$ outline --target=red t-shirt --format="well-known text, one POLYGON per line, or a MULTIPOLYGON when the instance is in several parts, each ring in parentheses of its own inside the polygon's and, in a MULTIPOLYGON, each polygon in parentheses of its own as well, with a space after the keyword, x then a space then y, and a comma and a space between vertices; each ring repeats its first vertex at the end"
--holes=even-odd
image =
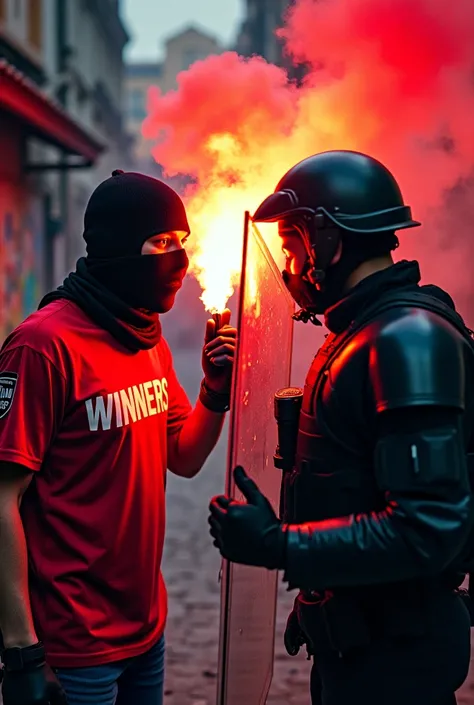
POLYGON ((141 654, 151 647, 164 631, 167 607, 166 591, 160 570, 165 528, 165 482, 168 438, 180 430, 190 411, 189 402, 174 373, 170 349, 163 338, 152 350, 131 353, 92 321, 73 303, 59 300, 32 314, 10 335, 0 355, 0 461, 15 461, 36 474, 24 497, 21 508, 29 554, 31 603, 38 637, 44 641, 50 665, 57 667, 93 666, 141 654))

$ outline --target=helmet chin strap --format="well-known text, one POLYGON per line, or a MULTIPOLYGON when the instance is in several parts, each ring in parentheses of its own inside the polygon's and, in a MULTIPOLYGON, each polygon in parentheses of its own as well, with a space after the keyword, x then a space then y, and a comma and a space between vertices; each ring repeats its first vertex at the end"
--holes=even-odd
POLYGON ((335 262, 341 242, 340 230, 336 227, 329 227, 321 230, 313 228, 313 238, 310 232, 305 240, 308 256, 302 275, 320 292, 323 288, 327 270, 335 262))
MULTIPOLYGON (((305 218, 304 226, 301 222, 292 224, 298 231, 304 245, 306 253, 306 259, 303 268, 298 277, 302 285, 307 288, 303 295, 311 300, 310 290, 314 287, 314 294, 320 305, 328 293, 327 288, 327 271, 333 264, 338 265, 341 242, 341 233, 339 228, 335 226, 317 228, 314 220, 305 218)), ((305 323, 309 321, 316 325, 322 325, 316 316, 324 310, 316 311, 311 309, 316 305, 316 299, 313 304, 306 305, 300 302, 301 310, 292 317, 305 323)), ((298 298, 294 294, 300 294, 302 289, 293 291, 289 291, 298 302, 298 298)))

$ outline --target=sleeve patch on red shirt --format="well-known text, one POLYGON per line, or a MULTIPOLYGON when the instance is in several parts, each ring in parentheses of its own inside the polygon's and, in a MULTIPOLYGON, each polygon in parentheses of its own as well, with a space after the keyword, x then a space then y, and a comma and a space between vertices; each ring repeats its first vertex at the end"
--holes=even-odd
POLYGON ((18 380, 18 373, 6 371, 0 374, 0 419, 5 417, 11 409, 13 401, 18 380))

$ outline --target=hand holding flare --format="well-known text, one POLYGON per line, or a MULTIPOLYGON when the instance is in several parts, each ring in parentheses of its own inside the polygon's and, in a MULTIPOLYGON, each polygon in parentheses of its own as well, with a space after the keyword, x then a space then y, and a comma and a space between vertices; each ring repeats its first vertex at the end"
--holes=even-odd
POLYGON ((225 309, 220 315, 220 328, 216 331, 216 321, 212 318, 207 321, 202 359, 202 367, 207 387, 217 393, 226 393, 230 391, 232 379, 232 370, 235 356, 237 335, 237 330, 229 325, 231 314, 230 309, 225 309))

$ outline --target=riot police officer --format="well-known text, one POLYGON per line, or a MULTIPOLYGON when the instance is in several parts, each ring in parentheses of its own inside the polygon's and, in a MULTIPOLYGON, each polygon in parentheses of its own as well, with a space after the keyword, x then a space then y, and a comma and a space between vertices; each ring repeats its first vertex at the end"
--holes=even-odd
POLYGON ((247 502, 240 503, 221 495, 210 502, 211 534, 223 557, 235 562, 282 570, 290 588, 300 589, 284 636, 288 652, 295 654, 304 642, 313 656, 312 701, 326 705, 451 705, 469 670, 471 620, 459 590, 472 559, 472 507, 469 476, 469 452, 474 444, 474 350, 471 337, 449 296, 436 286, 421 286, 418 262, 393 262, 391 252, 398 246, 397 231, 417 226, 392 174, 379 161, 358 152, 336 151, 314 155, 292 168, 254 214, 254 222, 277 222, 286 262, 283 280, 301 310, 298 318, 318 324, 317 314, 323 314, 329 334, 313 361, 305 383, 294 466, 283 478, 284 511, 281 521, 243 468, 235 469, 235 479, 247 502))

